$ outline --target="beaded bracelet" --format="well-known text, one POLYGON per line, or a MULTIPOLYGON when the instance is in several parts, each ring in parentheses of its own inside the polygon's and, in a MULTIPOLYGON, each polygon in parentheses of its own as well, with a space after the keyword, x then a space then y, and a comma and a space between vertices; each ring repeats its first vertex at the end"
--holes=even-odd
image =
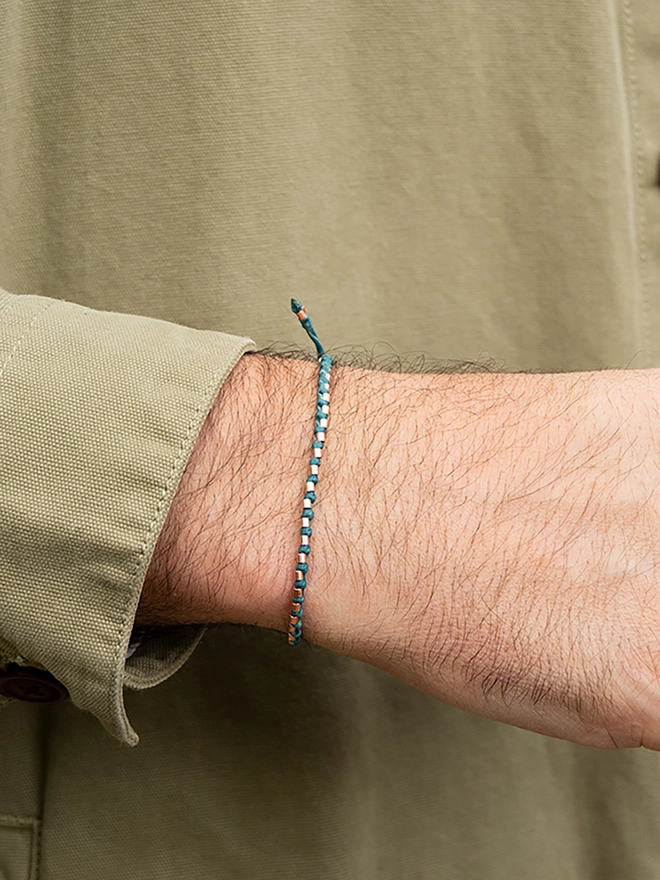
POLYGON ((328 420, 329 406, 329 381, 332 362, 331 356, 326 354, 317 336, 312 323, 301 303, 292 298, 291 308, 314 343, 319 357, 319 368, 314 435, 312 446, 312 456, 309 461, 309 471, 306 481, 306 490, 303 501, 301 536, 293 595, 293 609, 289 617, 288 634, 288 645, 296 645, 301 641, 304 592, 307 585, 306 579, 312 532, 311 523, 314 516, 313 505, 316 500, 316 487, 328 420))

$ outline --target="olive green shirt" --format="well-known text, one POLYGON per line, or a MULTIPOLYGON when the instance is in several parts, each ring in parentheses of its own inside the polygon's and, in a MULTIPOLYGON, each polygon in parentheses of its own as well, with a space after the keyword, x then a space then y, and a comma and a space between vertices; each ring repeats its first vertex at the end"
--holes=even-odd
POLYGON ((0 877, 4 880, 267 880, 428 880, 649 880, 660 877, 660 755, 646 751, 605 752, 554 740, 451 708, 376 669, 305 643, 292 650, 281 632, 230 625, 159 630, 126 658, 141 586, 160 529, 201 426, 225 378, 245 351, 273 343, 305 343, 288 303, 292 296, 306 303, 330 351, 360 345, 375 355, 489 361, 498 369, 559 371, 660 366, 660 5, 657 0, 398 0, 285 3, 254 0, 0 2, 0 664, 44 667, 69 689, 70 700, 48 704, 6 699, 0 713, 0 877))

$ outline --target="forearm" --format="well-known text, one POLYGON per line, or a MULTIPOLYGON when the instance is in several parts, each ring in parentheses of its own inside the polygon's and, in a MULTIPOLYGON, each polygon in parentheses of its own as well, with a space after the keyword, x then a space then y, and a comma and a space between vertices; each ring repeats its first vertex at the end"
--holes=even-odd
MULTIPOLYGON (((157 624, 229 621, 286 630, 294 581, 303 493, 312 436, 318 366, 313 362, 245 354, 228 378, 201 432, 162 530, 146 580, 137 619, 140 624, 157 624)), ((443 394, 452 377, 389 374, 334 366, 330 418, 317 496, 304 623, 305 638, 318 642, 354 640, 345 623, 353 617, 358 628, 356 600, 381 606, 384 567, 396 567, 393 554, 410 554, 409 518, 421 504, 423 471, 441 457, 435 420, 440 398, 422 402, 424 394, 443 394), (413 437, 418 421, 428 434, 422 450, 416 446, 423 438, 413 437), (364 585, 372 582, 379 591, 378 600, 364 585), (386 527, 395 524, 393 542, 386 527)), ((438 503, 443 485, 436 480, 426 501, 438 503)), ((405 578, 404 567, 391 572, 390 588, 405 578)))
POLYGON ((316 363, 245 354, 228 377, 202 429, 179 486, 157 544, 145 582, 136 622, 154 624, 237 622, 275 628, 284 623, 286 569, 289 573, 299 531, 300 499, 305 477, 315 401, 316 363))
MULTIPOLYGON (((648 498, 653 437, 647 401, 657 371, 540 375, 511 374, 403 375, 334 367, 331 389, 330 419, 319 484, 303 624, 305 639, 375 665, 456 706, 543 732, 603 745, 597 722, 592 681, 599 680, 598 701, 607 704, 612 675, 602 642, 612 616, 631 612, 629 571, 635 570, 636 590, 660 560, 650 535, 658 512, 648 498), (591 640, 576 663, 570 652, 586 632, 591 640)), ((291 601, 302 498, 314 413, 316 364, 246 354, 225 385, 197 445, 155 552, 139 617, 144 622, 234 621, 285 630, 291 601)))

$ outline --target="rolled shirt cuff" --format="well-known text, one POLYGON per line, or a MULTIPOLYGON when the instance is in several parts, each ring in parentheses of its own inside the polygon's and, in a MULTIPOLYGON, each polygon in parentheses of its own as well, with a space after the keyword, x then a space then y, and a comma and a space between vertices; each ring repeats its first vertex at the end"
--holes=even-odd
POLYGON ((165 680, 187 660, 204 633, 204 625, 173 627, 140 635, 133 627, 143 582, 159 534, 202 425, 222 385, 241 356, 255 347, 253 340, 213 331, 201 331, 156 319, 89 309, 69 302, 38 296, 15 296, 0 289, 0 470, 0 570, 2 578, 2 614, 0 618, 0 665, 19 661, 45 668, 67 687, 74 705, 95 715, 109 733, 128 745, 137 745, 138 737, 125 714, 123 688, 144 689, 165 680))

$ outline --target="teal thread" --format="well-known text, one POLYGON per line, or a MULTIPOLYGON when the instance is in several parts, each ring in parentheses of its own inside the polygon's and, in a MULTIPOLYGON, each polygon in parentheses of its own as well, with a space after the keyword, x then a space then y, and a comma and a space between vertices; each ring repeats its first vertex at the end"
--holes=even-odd
POLYGON ((319 358, 324 354, 324 349, 314 329, 311 319, 305 314, 304 317, 300 318, 300 313, 304 313, 304 307, 300 302, 294 299, 291 299, 291 310, 298 316, 301 323, 314 343, 316 347, 319 358))
POLYGON ((296 567, 297 576, 294 587, 293 607, 290 613, 288 629, 288 642, 292 645, 299 644, 302 638, 302 621, 305 590, 307 586, 308 560, 311 550, 310 543, 312 535, 311 523, 314 517, 312 506, 317 498, 316 491, 310 490, 309 485, 315 490, 318 483, 318 474, 311 472, 321 466, 321 452, 324 448, 329 406, 329 383, 332 364, 332 357, 326 353, 302 304, 293 298, 290 306, 315 345, 319 360, 319 368, 313 441, 311 445, 312 455, 309 461, 310 471, 307 476, 304 500, 310 506, 304 506, 300 517, 309 521, 300 528, 301 542, 298 549, 299 558, 296 567), (324 439, 317 439, 320 433, 324 439))

